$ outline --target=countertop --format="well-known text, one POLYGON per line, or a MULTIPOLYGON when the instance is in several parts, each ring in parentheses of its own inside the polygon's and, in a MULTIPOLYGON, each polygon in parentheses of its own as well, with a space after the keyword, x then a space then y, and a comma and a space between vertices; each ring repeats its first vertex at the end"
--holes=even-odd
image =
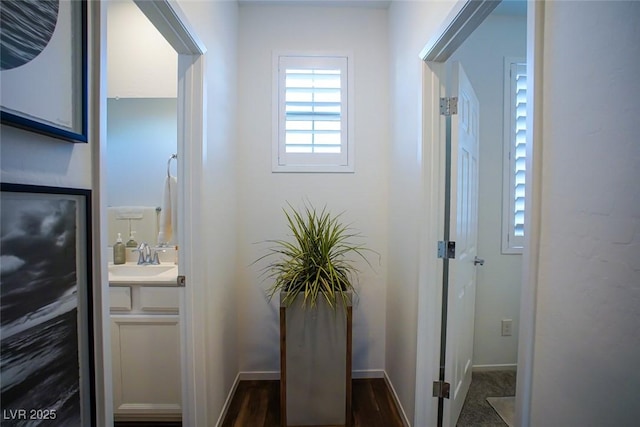
POLYGON ((109 286, 135 285, 172 286, 176 286, 178 274, 178 265, 170 263, 163 263, 156 265, 139 265, 134 262, 126 262, 128 263, 116 265, 112 263, 108 264, 109 286))

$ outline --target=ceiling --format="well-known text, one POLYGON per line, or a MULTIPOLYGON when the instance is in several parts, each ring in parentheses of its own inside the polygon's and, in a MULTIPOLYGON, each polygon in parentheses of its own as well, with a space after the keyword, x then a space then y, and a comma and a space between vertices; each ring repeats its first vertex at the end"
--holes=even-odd
POLYGON ((294 5, 317 6, 334 6, 357 7, 384 8, 388 8, 392 0, 237 0, 240 5, 294 5))
MULTIPOLYGON (((240 5, 282 5, 311 6, 333 6, 356 7, 381 8, 387 9, 393 0, 237 0, 240 5)), ((526 16, 527 0, 502 0, 492 13, 498 15, 517 16, 526 16)), ((438 0, 429 0, 433 2, 438 0)))

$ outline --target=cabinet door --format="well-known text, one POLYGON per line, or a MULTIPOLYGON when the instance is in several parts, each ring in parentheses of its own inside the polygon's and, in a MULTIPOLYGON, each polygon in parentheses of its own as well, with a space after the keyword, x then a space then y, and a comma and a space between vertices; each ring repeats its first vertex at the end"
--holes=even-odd
POLYGON ((117 419, 170 419, 181 418, 181 393, 179 331, 179 317, 175 315, 160 315, 146 316, 111 316, 114 406, 114 412, 117 419))

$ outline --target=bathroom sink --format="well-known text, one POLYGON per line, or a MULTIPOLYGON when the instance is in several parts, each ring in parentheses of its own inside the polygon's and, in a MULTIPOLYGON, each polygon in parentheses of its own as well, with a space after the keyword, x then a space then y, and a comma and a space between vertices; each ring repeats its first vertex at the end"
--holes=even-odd
POLYGON ((109 282, 147 282, 151 283, 162 282, 175 282, 177 275, 177 266, 173 264, 147 265, 140 265, 133 263, 127 263, 119 265, 109 264, 108 270, 109 276, 109 282))

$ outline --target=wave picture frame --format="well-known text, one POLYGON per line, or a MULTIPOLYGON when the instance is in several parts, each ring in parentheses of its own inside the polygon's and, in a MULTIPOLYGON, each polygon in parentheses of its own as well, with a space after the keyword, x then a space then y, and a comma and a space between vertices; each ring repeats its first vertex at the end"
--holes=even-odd
POLYGON ((16 1, 4 1, 0 13, 0 120, 3 124, 27 130, 70 142, 88 143, 87 0, 20 0, 16 1))
POLYGON ((91 190, 1 183, 0 188, 0 295, 1 302, 0 347, 0 375, 2 379, 0 402, 3 425, 37 425, 82 426, 95 425, 96 415, 92 293, 91 190))

